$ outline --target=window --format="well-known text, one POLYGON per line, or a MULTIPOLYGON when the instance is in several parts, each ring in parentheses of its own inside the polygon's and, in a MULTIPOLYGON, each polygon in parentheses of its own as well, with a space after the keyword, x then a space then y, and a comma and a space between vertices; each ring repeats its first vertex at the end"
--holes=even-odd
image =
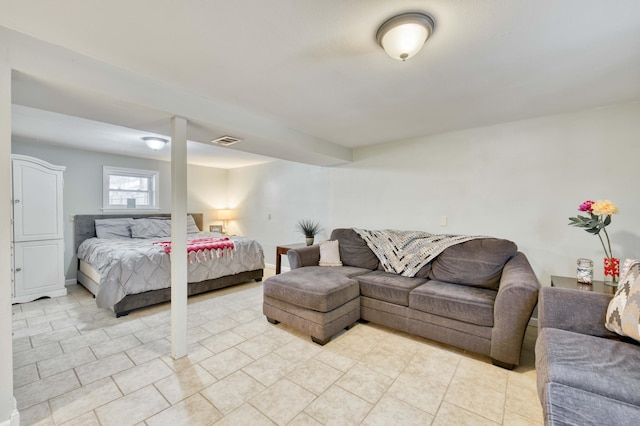
POLYGON ((157 191, 159 172, 155 171, 129 169, 105 166, 103 168, 103 210, 122 210, 127 209, 150 210, 159 208, 158 195, 157 191))

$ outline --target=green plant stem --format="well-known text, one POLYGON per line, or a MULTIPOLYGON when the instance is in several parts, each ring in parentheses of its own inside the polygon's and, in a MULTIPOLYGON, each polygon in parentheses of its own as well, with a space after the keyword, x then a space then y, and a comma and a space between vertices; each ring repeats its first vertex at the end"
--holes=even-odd
MULTIPOLYGON (((609 249, 609 253, 608 257, 611 258, 613 258, 612 249, 611 250, 610 240, 607 232, 605 227, 603 230, 605 234, 607 240, 607 244, 609 249)), ((604 244, 601 237, 600 238, 600 239, 604 249, 604 244)), ((605 247, 605 255, 607 255, 607 252, 605 247)), ((600 236, 599 233, 598 235, 600 236)))
POLYGON ((605 257, 610 257, 607 252, 607 250, 603 240, 599 233, 597 234, 599 238, 603 248, 604 254, 605 252, 605 257))

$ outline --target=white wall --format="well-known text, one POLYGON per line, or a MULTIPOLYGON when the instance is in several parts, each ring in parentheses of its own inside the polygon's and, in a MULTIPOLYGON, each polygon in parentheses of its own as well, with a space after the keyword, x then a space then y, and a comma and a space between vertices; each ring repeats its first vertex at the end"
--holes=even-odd
POLYGON ((610 199, 619 205, 621 213, 615 216, 609 230, 615 256, 624 257, 640 257, 640 231, 634 221, 640 214, 640 199, 632 189, 640 176, 637 160, 640 156, 640 102, 626 104, 466 130, 358 149, 352 164, 330 168, 321 168, 282 162, 229 171, 230 194, 242 193, 233 199, 244 211, 239 225, 263 243, 268 264, 276 261, 273 246, 303 240, 292 231, 297 220, 306 217, 319 220, 327 230, 337 227, 353 227, 415 229, 436 233, 487 235, 513 240, 528 257, 542 285, 549 285, 549 275, 574 275, 576 258, 591 257, 597 266, 595 279, 602 279, 602 251, 598 239, 581 229, 568 227, 568 217, 577 215, 577 206, 586 199, 610 199), (441 216, 448 216, 448 227, 439 226, 441 216), (265 219, 270 211, 272 220, 265 219))
POLYGON ((305 239, 303 235, 296 231, 296 223, 302 219, 319 221, 324 230, 316 238, 327 239, 330 233, 329 213, 331 209, 331 181, 329 168, 305 165, 286 161, 277 161, 272 163, 229 170, 229 206, 238 210, 238 219, 229 223, 229 232, 256 238, 262 244, 265 254, 265 260, 268 265, 275 265, 275 246, 281 244, 304 243, 305 239))
MULTIPOLYGON (((67 167, 64 176, 65 256, 65 275, 68 280, 76 279, 77 261, 75 255, 73 223, 71 217, 78 214, 102 214, 102 169, 103 165, 150 170, 158 170, 160 174, 160 212, 171 213, 171 171, 169 162, 93 152, 14 140, 11 147, 12 153, 27 155, 42 159, 51 163, 67 167)), ((188 166, 188 179, 187 211, 197 213, 204 213, 204 223, 206 231, 209 224, 216 223, 210 214, 212 208, 225 208, 227 204, 227 170, 196 166, 188 166)))

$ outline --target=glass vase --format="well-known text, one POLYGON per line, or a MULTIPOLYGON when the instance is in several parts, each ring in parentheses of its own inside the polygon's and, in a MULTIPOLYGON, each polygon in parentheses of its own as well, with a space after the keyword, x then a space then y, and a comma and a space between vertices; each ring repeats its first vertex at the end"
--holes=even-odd
POLYGON ((593 280, 593 268, 594 264, 592 260, 584 258, 579 258, 577 261, 577 270, 576 274, 578 283, 583 284, 592 284, 593 280))
POLYGON ((618 285, 620 262, 619 258, 604 258, 604 285, 616 286, 618 285))

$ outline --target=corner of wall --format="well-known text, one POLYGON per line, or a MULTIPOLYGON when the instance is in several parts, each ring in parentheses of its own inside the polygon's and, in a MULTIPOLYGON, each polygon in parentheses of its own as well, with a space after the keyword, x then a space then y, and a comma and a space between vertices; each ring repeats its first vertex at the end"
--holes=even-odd
POLYGON ((10 416, 10 418, 4 421, 0 422, 0 426, 20 426, 20 417, 19 412, 17 408, 17 402, 14 396, 13 401, 13 410, 10 416))

